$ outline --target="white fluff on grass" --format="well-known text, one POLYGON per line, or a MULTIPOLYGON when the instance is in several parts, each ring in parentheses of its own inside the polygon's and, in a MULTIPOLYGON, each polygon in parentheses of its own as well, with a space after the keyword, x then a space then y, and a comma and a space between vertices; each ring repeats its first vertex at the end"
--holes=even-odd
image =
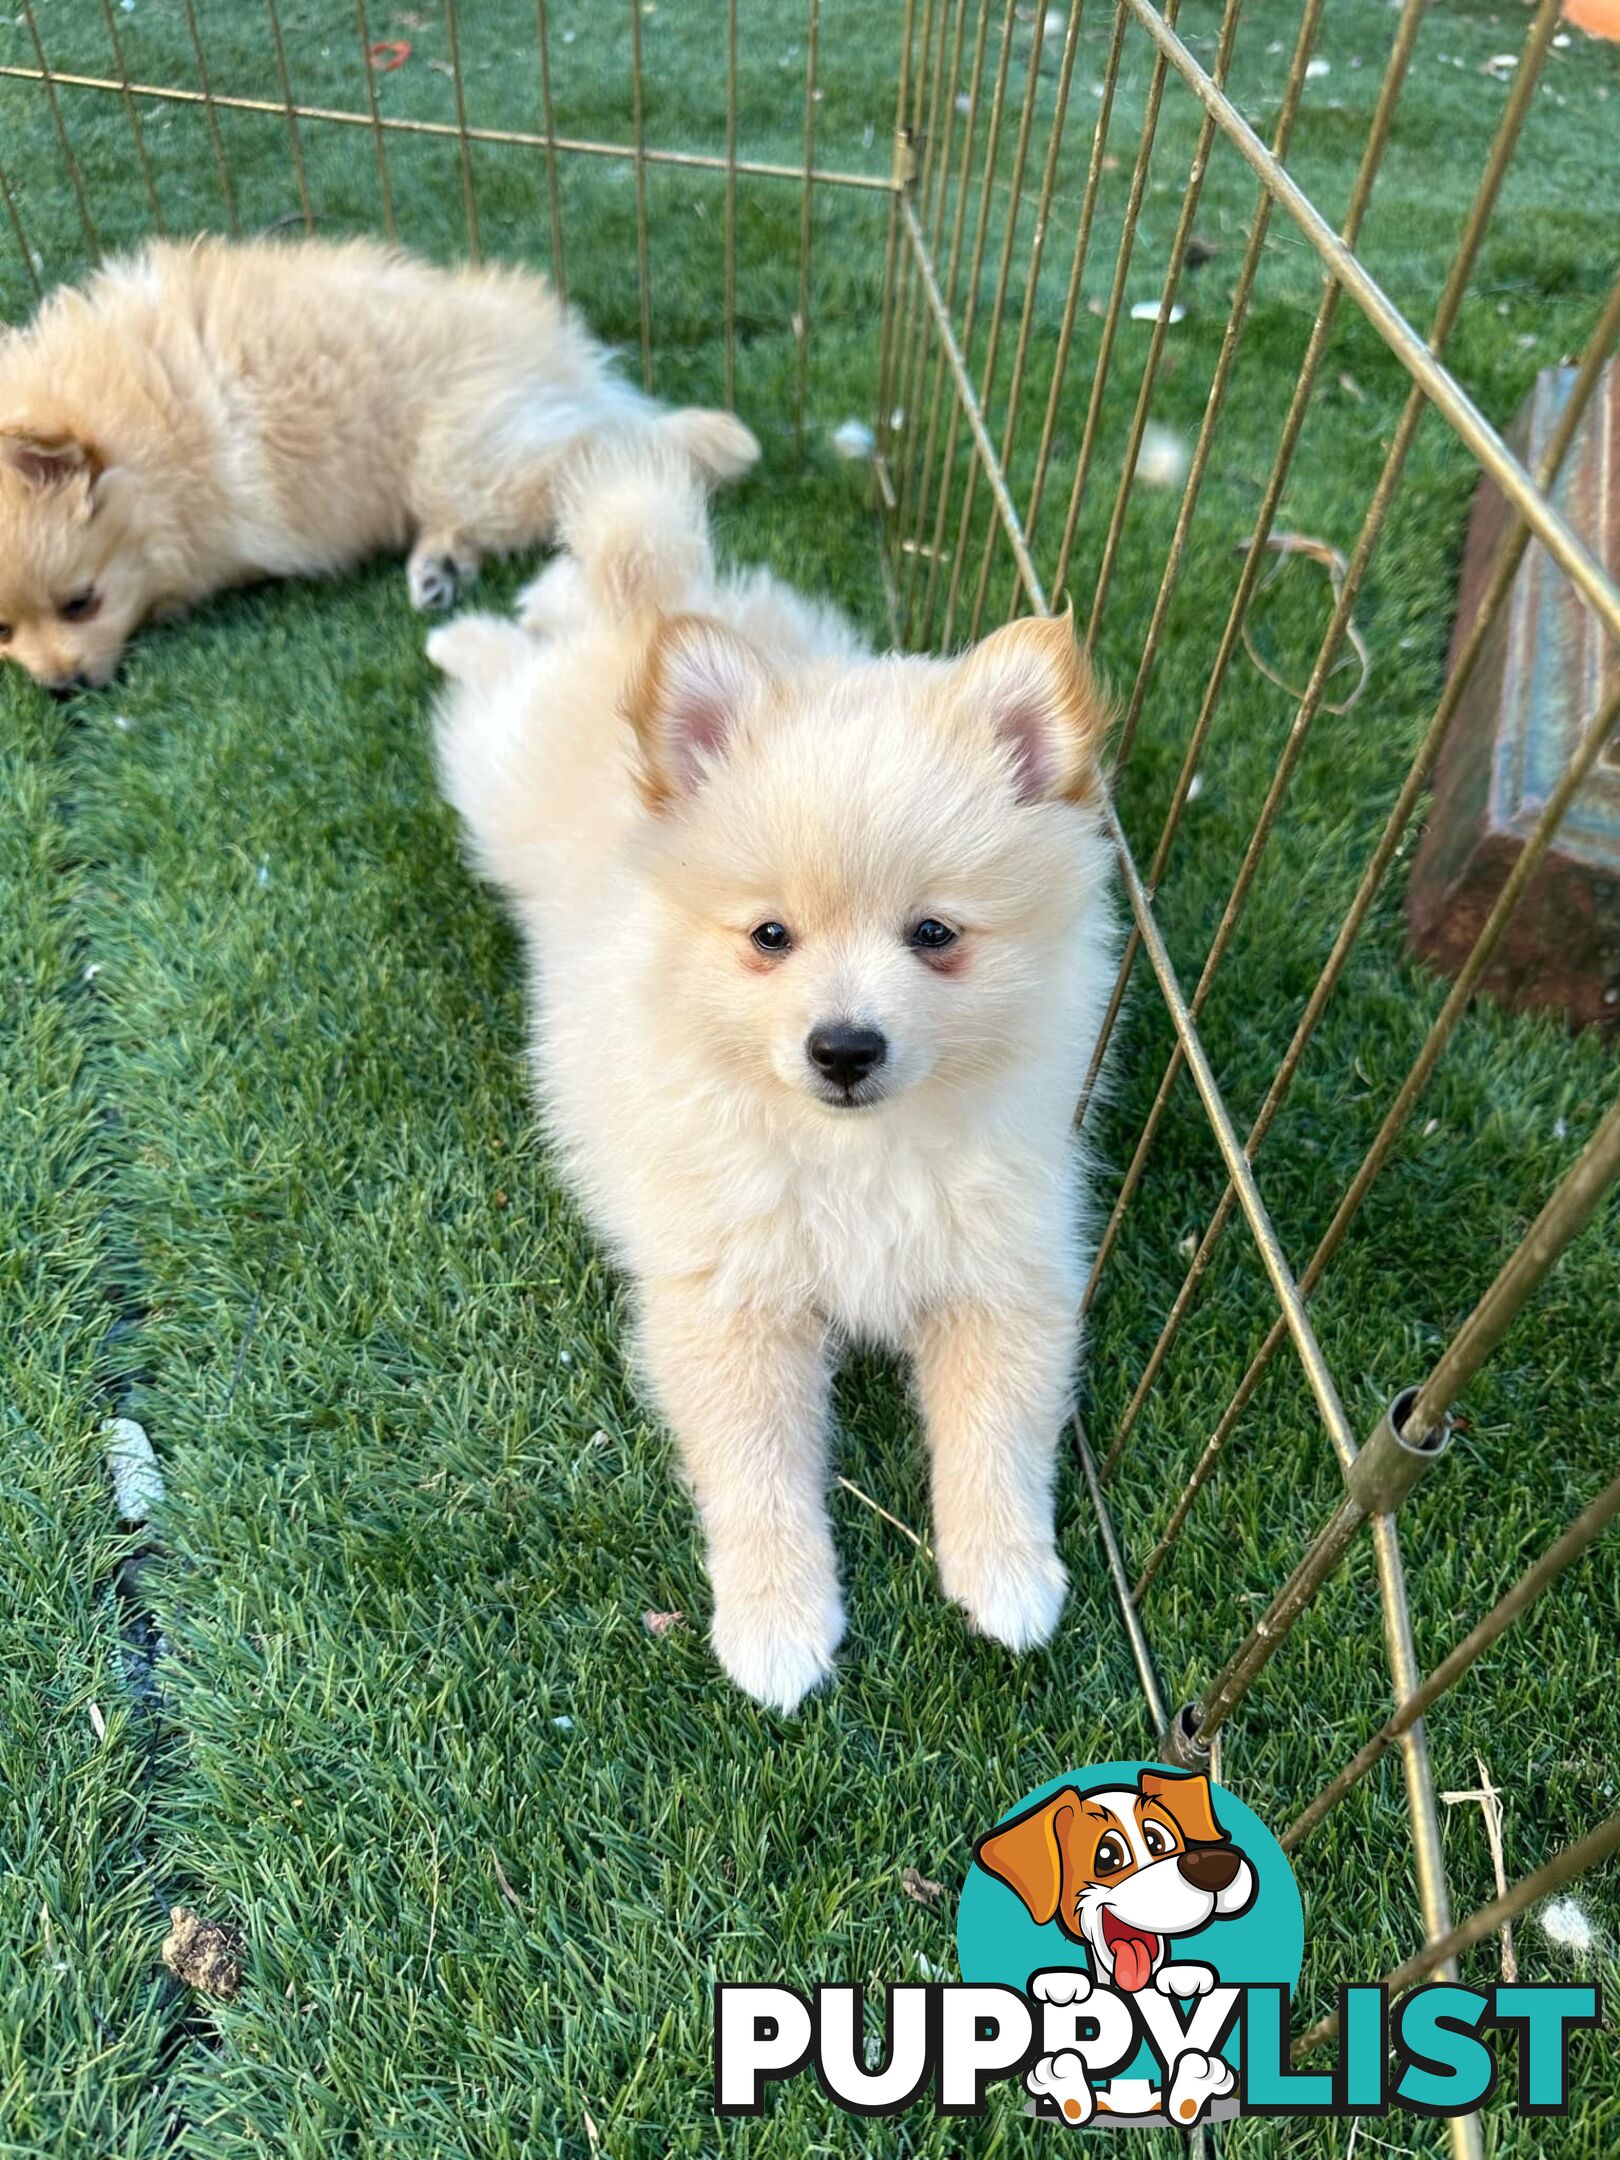
POLYGON ((105 1421, 102 1428, 107 1469, 113 1485, 118 1519, 129 1524, 145 1524, 161 1509, 165 1496, 164 1480, 152 1445, 143 1427, 133 1419, 122 1417, 105 1421))
POLYGON ((1540 1914, 1541 1926, 1549 1941, 1558 1946, 1579 1953, 1590 1951, 1594 1947, 1595 1933, 1590 1918, 1572 1896, 1562 1896, 1551 1901, 1540 1914))
POLYGON ((875 445, 873 430, 862 421, 852 418, 842 423, 833 433, 832 441, 835 451, 840 458, 853 462, 871 458, 875 445))
POLYGON ((1185 482, 1190 463, 1190 452, 1184 439, 1172 429, 1157 423, 1150 423, 1144 430, 1135 469, 1137 479, 1147 486, 1163 489, 1178 488, 1185 482))

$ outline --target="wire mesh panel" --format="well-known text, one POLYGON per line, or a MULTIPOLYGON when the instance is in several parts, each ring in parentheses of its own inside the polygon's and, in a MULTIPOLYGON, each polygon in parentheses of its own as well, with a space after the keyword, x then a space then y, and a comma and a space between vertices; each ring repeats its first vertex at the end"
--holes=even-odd
MULTIPOLYGON (((1369 1548, 1395 1711, 1335 1772, 1323 1749, 1284 1843, 1300 1849, 1393 1750, 1400 1752, 1425 1948, 1396 1977, 1455 1970, 1454 1954, 1620 1840, 1615 1815, 1455 1927, 1423 1716, 1614 1518, 1620 1483, 1610 1482, 1422 1679, 1395 1511, 1449 1447, 1454 1405, 1620 1168, 1620 1108, 1605 1074, 1587 1141, 1514 1251, 1471 1251, 1472 1310, 1437 1307, 1400 1256, 1378 1253, 1379 1180, 1418 1176, 1448 1047, 1477 1021, 1470 1000, 1562 816, 1614 729, 1617 701, 1601 675, 1577 745, 1454 985, 1426 998, 1423 1027, 1390 1029, 1391 894, 1439 749, 1529 545, 1541 547, 1610 639, 1620 630, 1615 584, 1553 505, 1552 489, 1620 330, 1614 241, 1595 241, 1560 335, 1580 334, 1569 401, 1534 473, 1523 469, 1448 361, 1511 247, 1498 209, 1559 127, 1554 0, 1527 15, 1522 49, 1488 63, 1492 112, 1467 178, 1433 208, 1450 257, 1438 290, 1411 289, 1412 235, 1380 220, 1379 176, 1402 157, 1402 90, 1459 30, 1413 6, 1324 34, 1326 10, 1305 0, 1288 41, 1244 42, 1241 12, 1134 1, 1045 12, 940 1, 919 11, 881 406, 896 627, 915 644, 952 643, 1022 609, 1067 606, 1119 689, 1115 835, 1129 910, 1116 992, 1079 1116, 1120 1168, 1084 1301, 1095 1331, 1087 1413, 1075 1436, 1152 1716, 1170 1754, 1199 1765, 1239 1720, 1246 1759, 1267 1717, 1308 1712, 1326 1588, 1369 1548), (1479 466, 1503 489, 1516 521, 1450 669, 1420 708, 1401 658, 1449 622, 1449 592, 1400 590, 1437 486, 1465 492, 1479 466), (1175 1565, 1185 1543, 1222 1535, 1220 1470, 1252 1447, 1230 1506, 1256 1509, 1292 1568, 1233 1599, 1211 1630, 1176 1597, 1175 1565), (1340 1373, 1333 1357, 1336 1270, 1350 1299, 1386 1308, 1390 1364, 1381 1375, 1340 1373), (1217 807, 1199 798, 1218 730, 1265 731, 1246 779, 1217 807), (1292 397, 1272 411, 1246 403, 1256 353, 1282 334, 1298 354, 1292 397), (1259 945, 1274 961, 1275 1002, 1259 1013, 1223 996, 1223 966, 1259 945), (1313 193, 1332 137, 1359 145, 1344 200, 1313 193), (1155 1653, 1191 1622, 1216 1662, 1175 1649, 1177 1692, 1162 1691, 1155 1653), (1346 820, 1344 798, 1364 779, 1371 816, 1346 820)), ((1510 1419, 1476 1460, 1495 1517, 1516 1458, 1510 1419)), ((1480 2150, 1476 2124, 1459 2122, 1455 2149, 1480 2150)))
MULTIPOLYGON (((869 387, 888 609, 898 641, 946 650, 1023 610, 1067 607, 1117 692, 1113 829, 1125 906, 1117 989, 1078 1111, 1104 1194, 1083 1315, 1092 1348, 1076 1450, 1157 1744, 1189 1765, 1213 1755, 1281 1821, 1291 1852, 1375 1853, 1376 1890, 1341 1929, 1383 1947, 1394 1984, 1444 1970, 1533 1900, 1620 1846, 1620 1817, 1586 1805, 1613 1780, 1578 1751, 1535 1762, 1539 1823, 1516 1848, 1529 1870, 1496 1888, 1479 1850, 1446 1838, 1429 1740, 1468 1770, 1490 1721, 1469 1710, 1468 1675, 1526 1615, 1523 1682, 1494 1698, 1502 1736, 1579 1725, 1581 1690, 1614 1678, 1613 1641, 1580 1565, 1620 1509, 1620 1477, 1563 1435, 1574 1401, 1620 1359, 1611 1247, 1546 1281, 1620 1173, 1613 1063, 1474 1003, 1494 952, 1620 712, 1620 664, 1592 671, 1592 707, 1456 980, 1437 985, 1403 957, 1397 912, 1409 846, 1444 740, 1532 548, 1620 654, 1620 591, 1560 509, 1557 488, 1620 332, 1613 201, 1579 200, 1557 0, 1482 21, 1475 10, 1126 0, 805 3, 791 40, 757 36, 738 2, 563 14, 552 0, 445 3, 426 24, 366 8, 239 11, 228 45, 201 0, 130 10, 26 0, 0 51, 7 313, 105 248, 181 223, 174 204, 206 195, 223 230, 371 228, 442 252, 537 259, 666 395, 722 398, 804 446, 853 372, 869 387), (1509 504, 1508 532, 1448 659, 1458 534, 1481 471, 1509 504), (1569 392, 1531 470, 1500 431, 1539 362, 1565 359, 1569 392), (1402 124, 1414 79, 1444 67, 1471 85, 1468 125, 1444 149, 1402 124), (1514 1058, 1535 1064, 1544 1119, 1533 1131, 1497 1116, 1494 1077, 1514 1058), (1558 1534, 1526 1539, 1525 1488, 1555 1465, 1558 1534), (1564 1311, 1586 1302, 1578 1361, 1560 1350, 1564 1311), (1540 1314, 1545 1355, 1509 1331, 1526 1306, 1540 1314), (1422 1194, 1420 1244, 1389 1197, 1422 1194), (1551 1589, 1581 1621, 1549 1624, 1551 1589)), ((1327 2002, 1343 1944, 1325 1927, 1306 1984, 1327 2002)), ((1585 150, 1620 116, 1620 72, 1609 66, 1585 150)), ((1459 2121, 1453 2149, 1480 2152, 1478 2124, 1459 2121)))

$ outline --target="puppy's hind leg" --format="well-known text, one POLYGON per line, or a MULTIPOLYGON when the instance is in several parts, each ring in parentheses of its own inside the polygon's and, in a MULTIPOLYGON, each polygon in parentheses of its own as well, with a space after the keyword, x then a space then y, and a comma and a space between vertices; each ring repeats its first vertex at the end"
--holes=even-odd
POLYGON ((758 1701, 787 1713, 828 1674, 845 1624, 825 1498, 828 1366, 823 1330, 813 1322, 761 1311, 716 1311, 699 1278, 657 1280, 644 1285, 641 1342, 649 1377, 679 1445, 705 1531, 714 1601, 713 1640, 719 1660, 733 1681, 758 1701))
POLYGON ((407 563, 408 589, 412 605, 420 612, 447 612, 475 579, 481 562, 478 550, 456 531, 440 527, 424 531, 414 544, 407 563))
POLYGON ((531 386, 520 378, 443 414, 425 429, 409 474, 408 503, 418 534, 407 565, 411 599, 420 610, 448 608, 475 577, 482 557, 532 546, 554 538, 559 474, 575 436, 578 415, 557 413, 543 400, 536 406, 531 386))
POLYGON ((937 1556, 942 1586, 980 1631, 1016 1650, 1028 1649, 1050 1638, 1061 1611, 1068 1581, 1054 1544, 1053 1495, 1056 1452, 1071 1385, 1075 1333, 1072 1299, 1056 1294, 1015 1306, 967 1304, 938 1311, 922 1322, 912 1346, 931 1456, 937 1556))

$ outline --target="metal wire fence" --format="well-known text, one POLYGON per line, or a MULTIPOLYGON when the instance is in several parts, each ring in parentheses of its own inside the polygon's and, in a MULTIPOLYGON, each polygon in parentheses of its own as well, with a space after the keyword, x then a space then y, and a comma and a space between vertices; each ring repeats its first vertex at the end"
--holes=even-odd
MULTIPOLYGON (((1620 332, 1620 282, 1608 294, 1581 355, 1569 399, 1535 472, 1525 470, 1443 361, 1559 24, 1556 0, 1535 8, 1470 211, 1425 332, 1412 326, 1355 252, 1425 13, 1409 4, 1393 24, 1381 88, 1337 231, 1290 174, 1287 159, 1324 12, 1319 0, 1304 0, 1269 144, 1225 91, 1242 8, 1225 4, 1207 67, 1178 32, 1178 0, 1119 0, 1084 163, 1058 338, 1032 366, 1031 320, 1057 218, 1083 6, 1047 21, 1062 37, 1050 96, 1037 99, 1043 40, 1033 40, 1023 87, 1009 83, 1018 8, 971 15, 963 0, 912 0, 897 106, 898 181, 891 213, 891 278, 879 410, 898 617, 906 636, 925 644, 978 635, 991 615, 1068 600, 1090 643, 1102 627, 1205 179, 1218 143, 1237 151, 1257 183, 1241 264, 1118 736, 1117 769, 1131 758, 1241 346, 1271 221, 1280 212, 1321 259, 1321 296, 1171 797, 1142 872, 1117 815, 1112 827, 1130 912, 1129 938, 1079 1115, 1085 1119, 1128 985, 1143 959, 1174 1030, 1169 1058, 1100 1239, 1084 1305, 1091 1306, 1168 1121, 1186 1115, 1184 1074, 1210 1127, 1228 1178, 1122 1413, 1096 1449, 1078 1420, 1074 1437, 1148 1705, 1169 1758, 1200 1767, 1365 1527, 1373 1544, 1394 1712, 1298 1812, 1282 1840, 1293 1853, 1393 1747, 1400 1750, 1426 1944, 1389 1976, 1393 1986, 1455 1969, 1456 1954, 1620 1845, 1617 1814, 1460 1924, 1452 1916, 1423 1717, 1620 1513, 1620 1477, 1603 1490, 1427 1675, 1416 1655, 1397 1518, 1403 1500, 1446 1453, 1452 1407, 1620 1172, 1619 1100, 1426 1376, 1359 1439, 1313 1327, 1308 1304, 1392 1153, 1562 819, 1620 719, 1620 692, 1602 692, 1450 991, 1307 1263, 1295 1271, 1275 1230, 1254 1165, 1392 870, 1470 677, 1501 618, 1526 548, 1538 542, 1610 638, 1620 635, 1620 592, 1553 502, 1554 487, 1620 332), (1246 1135, 1222 1095, 1199 1025, 1352 631, 1354 609, 1425 416, 1450 426, 1511 505, 1515 521, 1286 1049, 1246 1135), (1154 909, 1257 587, 1339 310, 1357 307, 1411 379, 1303 691, 1194 985, 1184 991, 1154 909), (1286 1347, 1297 1360, 1343 1478, 1343 1496, 1198 1699, 1179 1708, 1162 1694, 1140 1610, 1273 1360, 1286 1347), (1136 1428, 1234 1217, 1240 1217, 1268 1277, 1276 1316, 1228 1403, 1211 1407, 1209 1433, 1155 1543, 1130 1566, 1111 1518, 1136 1428), (1202 116, 1169 247, 1157 255, 1151 332, 1134 385, 1115 368, 1163 99, 1190 95, 1202 116), (1147 39, 1154 56, 1098 333, 1085 343, 1090 383, 1070 375, 1108 149, 1121 55, 1129 38, 1147 39), (1107 402, 1132 409, 1123 450, 1108 473, 1096 455, 1107 402), (1084 409, 1071 466, 1052 457, 1058 415, 1084 409), (1089 494, 1112 484, 1112 502, 1083 529, 1089 494)), ((1449 2126, 1456 2153, 1482 2151, 1476 2120, 1449 2126)), ((1304 2055, 1336 2030, 1330 2016, 1296 2043, 1304 2055)))
MULTIPOLYGON (((317 222, 305 131, 340 131, 370 144, 381 228, 397 231, 391 160, 424 137, 455 150, 468 253, 481 254, 479 159, 488 149, 539 161, 537 244, 565 292, 578 239, 564 211, 567 168, 613 161, 632 176, 640 371, 654 380, 656 217, 648 176, 668 170, 718 179, 725 396, 740 389, 738 207, 746 188, 797 189, 797 256, 789 267, 794 425, 803 436, 820 204, 852 192, 886 205, 884 305, 876 343, 875 465, 890 613, 897 639, 943 649, 1005 616, 1067 602, 1089 643, 1105 632, 1211 163, 1239 158, 1254 186, 1224 325, 1119 718, 1116 781, 1138 748, 1275 226, 1288 227, 1321 266, 1316 305, 1159 829, 1132 837, 1108 811, 1130 918, 1117 983, 1077 1115, 1094 1116, 1102 1067, 1134 977, 1168 1018, 1170 1051, 1102 1232, 1084 1302, 1090 1308, 1152 1179, 1166 1130, 1202 1118, 1226 1180, 1129 1394, 1106 1434, 1073 1436, 1143 1694, 1167 1755, 1190 1766, 1217 1760, 1258 1679, 1365 1534, 1376 1571, 1392 1710, 1298 1810, 1282 1841, 1294 1853, 1393 1749, 1402 1767, 1423 1935, 1390 1984, 1456 1971, 1456 1955, 1620 1845, 1616 1813, 1459 1923, 1452 1913, 1424 1718, 1620 1515, 1620 1476, 1607 1484, 1426 1673, 1417 1656, 1398 1521, 1406 1496, 1445 1460, 1453 1406, 1620 1173, 1620 1099, 1608 1111, 1519 1244, 1479 1270, 1477 1303, 1429 1368, 1363 1437, 1313 1325, 1310 1304, 1392 1156, 1570 805, 1620 719, 1620 674, 1612 666, 1495 902, 1303 1268, 1284 1251, 1257 1164, 1400 859, 1451 721, 1505 611, 1526 550, 1538 547, 1619 652, 1620 590, 1559 507, 1556 486, 1620 335, 1620 280, 1599 307, 1550 440, 1528 471, 1445 362, 1558 28, 1558 0, 1538 0, 1527 22, 1475 193, 1424 328, 1415 327, 1357 252, 1425 21, 1423 0, 1382 16, 1382 76, 1337 226, 1291 173, 1289 157, 1324 23, 1325 0, 1302 0, 1267 141, 1230 92, 1242 0, 1198 11, 1204 31, 1183 35, 1181 0, 1089 0, 1032 12, 1014 0, 906 0, 870 72, 893 87, 892 116, 828 161, 818 129, 820 72, 828 51, 822 0, 807 0, 792 87, 796 156, 745 155, 739 0, 715 13, 727 95, 703 148, 653 139, 641 0, 628 0, 623 132, 571 134, 561 124, 548 0, 532 10, 532 124, 471 119, 465 61, 472 25, 444 0, 453 118, 385 111, 378 84, 390 50, 356 0, 342 103, 298 100, 277 0, 265 0, 272 78, 261 95, 220 88, 193 0, 183 6, 188 79, 132 77, 117 12, 102 0, 109 71, 53 65, 31 0, 21 2, 32 57, 0 69, 41 97, 88 251, 102 243, 70 123, 69 99, 118 99, 152 226, 165 223, 145 124, 155 107, 201 112, 227 227, 243 224, 225 127, 233 114, 279 123, 303 225, 317 222), (1355 609, 1429 416, 1451 431, 1511 507, 1511 525, 1257 1111, 1245 1122, 1227 1102, 1200 1026, 1280 825, 1310 739, 1356 636, 1355 609), (1403 371, 1408 386, 1350 548, 1335 570, 1330 614, 1190 990, 1155 911, 1269 556, 1289 542, 1278 517, 1345 310, 1355 311, 1403 371), (1142 1613, 1279 1353, 1296 1361, 1343 1492, 1295 1558, 1277 1538, 1281 1580, 1264 1611, 1186 1705, 1165 1697, 1142 1613), (1236 1221, 1254 1247, 1273 1317, 1229 1400, 1201 1402, 1207 1433, 1153 1542, 1129 1557, 1115 1523, 1139 1428, 1236 1221), (1168 242, 1145 240, 1161 117, 1171 100, 1191 100, 1199 119, 1168 242), (1149 59, 1135 144, 1113 145, 1124 69, 1149 59), (1130 382, 1121 328, 1144 314, 1151 327, 1130 382), (1100 21, 1107 45, 1096 80, 1078 63, 1100 21)), ((33 288, 43 281, 14 178, 0 162, 0 202, 33 288)), ((1483 2152, 1477 2120, 1449 2126, 1456 2154, 1483 2152)), ((1296 2043, 1305 2054, 1333 2033, 1328 2017, 1296 2043)))

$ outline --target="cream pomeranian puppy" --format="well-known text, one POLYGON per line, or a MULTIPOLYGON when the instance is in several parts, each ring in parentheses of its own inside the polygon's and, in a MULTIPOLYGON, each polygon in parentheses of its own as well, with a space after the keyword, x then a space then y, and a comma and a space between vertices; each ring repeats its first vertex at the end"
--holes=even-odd
POLYGON ((697 410, 665 413, 610 373, 607 357, 574 314, 537 278, 514 270, 447 270, 370 242, 161 242, 102 267, 83 290, 56 291, 28 326, 0 339, 0 651, 56 692, 106 683, 131 632, 148 617, 172 615, 225 587, 272 576, 328 573, 378 550, 409 550, 408 587, 418 608, 448 607, 486 554, 550 538, 559 471, 581 444, 606 433, 664 431, 712 482, 739 476, 759 455, 754 436, 729 414, 697 410))
POLYGON ((1067 1590, 1054 1539, 1054 1472, 1075 1366, 1084 1236, 1082 1178, 1071 1119, 1113 972, 1114 934, 1098 760, 1106 714, 1065 620, 1027 620, 997 632, 959 660, 865 656, 847 625, 763 575, 724 579, 711 566, 702 497, 674 465, 593 474, 561 512, 563 554, 526 597, 525 625, 467 616, 432 633, 428 652, 452 679, 437 723, 441 773, 481 869, 509 898, 533 960, 534 1053, 545 1118, 594 1223, 634 1282, 639 1362, 676 1439, 706 1533, 718 1658, 737 1685, 786 1711, 828 1673, 845 1624, 826 1501, 830 1378, 839 1345, 857 1339, 891 1346, 910 1359, 931 1455, 935 1552, 943 1587, 981 1631, 1018 1650, 1051 1636, 1067 1590))

